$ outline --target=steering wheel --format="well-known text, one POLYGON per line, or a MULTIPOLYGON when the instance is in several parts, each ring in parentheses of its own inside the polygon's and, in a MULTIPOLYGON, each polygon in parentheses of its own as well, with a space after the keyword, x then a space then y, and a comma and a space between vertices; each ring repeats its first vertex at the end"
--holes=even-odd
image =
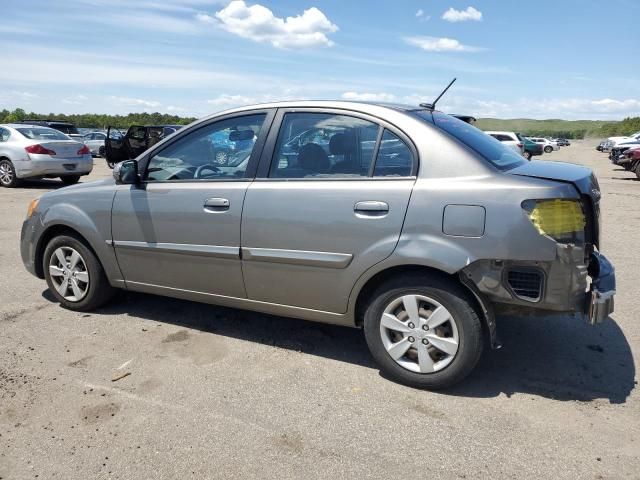
POLYGON ((208 170, 214 173, 220 172, 218 168, 212 165, 208 165, 204 164, 206 165, 202 165, 197 168, 194 174, 194 178, 201 178, 203 177, 202 172, 208 170))

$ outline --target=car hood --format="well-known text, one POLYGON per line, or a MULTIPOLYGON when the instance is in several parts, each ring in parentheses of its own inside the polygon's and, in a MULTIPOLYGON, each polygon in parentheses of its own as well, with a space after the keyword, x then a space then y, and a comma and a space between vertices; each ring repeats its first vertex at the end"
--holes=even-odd
POLYGON ((600 199, 600 190, 596 179, 591 169, 578 165, 562 162, 540 161, 532 161, 508 171, 509 174, 558 181, 573 184, 582 194, 590 196, 597 203, 600 199))
POLYGON ((115 187, 115 180, 112 178, 106 178, 104 179, 85 183, 81 183, 74 185, 61 188, 44 194, 41 198, 45 199, 63 196, 70 194, 82 193, 86 191, 115 187))

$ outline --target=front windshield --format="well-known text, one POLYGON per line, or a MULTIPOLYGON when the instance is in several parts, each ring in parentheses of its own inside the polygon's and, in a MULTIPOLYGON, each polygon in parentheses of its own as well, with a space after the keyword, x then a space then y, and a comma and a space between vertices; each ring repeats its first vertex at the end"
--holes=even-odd
POLYGON ((434 124, 441 129, 478 153, 495 167, 501 170, 507 170, 523 164, 527 161, 512 149, 506 146, 498 140, 475 127, 467 123, 456 118, 441 112, 425 110, 413 112, 422 119, 434 124))
POLYGON ((69 140, 69 137, 62 133, 58 131, 51 128, 43 127, 26 127, 24 128, 17 128, 18 132, 27 138, 33 140, 69 140))

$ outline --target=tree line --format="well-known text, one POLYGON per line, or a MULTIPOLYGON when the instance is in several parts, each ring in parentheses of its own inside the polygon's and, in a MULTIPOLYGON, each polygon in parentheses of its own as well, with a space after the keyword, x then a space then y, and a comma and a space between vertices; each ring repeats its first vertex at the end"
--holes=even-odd
MULTIPOLYGON (((130 113, 126 115, 88 114, 58 114, 54 113, 44 114, 28 112, 20 108, 11 111, 6 109, 0 110, 0 123, 7 123, 29 119, 38 120, 54 120, 70 122, 80 128, 97 128, 104 129, 108 126, 112 126, 125 129, 132 125, 161 125, 165 124, 185 125, 194 121, 196 117, 183 117, 156 112, 152 113, 130 113)), ((571 128, 572 121, 552 121, 553 126, 540 128, 526 129, 526 134, 530 136, 552 137, 574 139, 581 139, 587 136, 603 137, 628 135, 634 132, 640 131, 640 117, 628 117, 621 121, 609 122, 603 122, 591 129, 587 128, 571 128)), ((483 125, 481 118, 478 126, 483 125)))
POLYGON ((27 112, 20 108, 10 111, 6 109, 0 110, 0 123, 7 123, 26 120, 53 120, 69 122, 78 127, 85 128, 94 128, 105 129, 109 126, 125 129, 132 125, 185 125, 195 120, 195 117, 182 117, 175 115, 163 114, 158 112, 152 113, 130 113, 126 115, 86 114, 59 114, 53 113, 45 114, 41 114, 33 112, 27 112))

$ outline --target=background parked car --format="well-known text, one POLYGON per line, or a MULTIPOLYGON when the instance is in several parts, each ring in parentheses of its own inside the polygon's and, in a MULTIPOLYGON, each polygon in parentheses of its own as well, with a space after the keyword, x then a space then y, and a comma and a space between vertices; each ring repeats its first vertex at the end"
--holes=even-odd
POLYGON ((68 185, 77 183, 81 176, 87 175, 92 171, 93 163, 89 148, 85 145, 70 138, 66 135, 56 130, 38 125, 18 124, 2 124, 0 128, 0 184, 5 187, 16 187, 23 178, 47 178, 60 177, 63 182, 68 185))
POLYGON ((91 152, 92 156, 103 156, 105 153, 105 147, 106 133, 102 132, 92 132, 84 135, 83 140, 84 144, 88 146, 91 152))
POLYGON ((545 153, 550 153, 555 150, 559 150, 560 148, 557 143, 553 142, 548 139, 540 137, 526 137, 528 138, 532 141, 538 144, 542 145, 543 149, 545 153))
POLYGON ((520 139, 515 132, 501 131, 486 131, 486 133, 495 138, 507 146, 514 150, 517 154, 523 155, 525 151, 523 142, 520 139))
POLYGON ((79 132, 75 125, 69 122, 50 120, 24 120, 16 123, 31 125, 38 125, 48 127, 59 131, 65 134, 75 140, 82 141, 82 136, 79 132))
POLYGON ((563 138, 559 138, 555 140, 558 145, 558 146, 562 147, 563 146, 570 146, 570 141, 567 139, 563 138))
POLYGON ((543 146, 532 141, 525 137, 520 133, 516 133, 517 137, 520 139, 523 144, 523 150, 524 148, 523 156, 529 160, 534 156, 539 156, 543 154, 543 146))
POLYGON ((162 125, 150 126, 132 125, 124 135, 116 127, 109 127, 107 131, 107 137, 105 141, 105 157, 108 167, 113 168, 116 163, 126 160, 135 158, 149 148, 175 132, 183 126, 177 125, 162 125))

